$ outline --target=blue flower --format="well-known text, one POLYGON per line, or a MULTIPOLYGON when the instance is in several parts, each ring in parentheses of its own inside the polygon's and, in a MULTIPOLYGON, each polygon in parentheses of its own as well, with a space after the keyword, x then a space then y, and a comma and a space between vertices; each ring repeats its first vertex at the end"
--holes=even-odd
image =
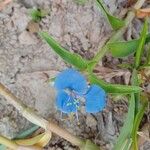
POLYGON ((76 112, 79 105, 79 101, 74 101, 76 100, 72 98, 74 97, 68 95, 66 92, 61 90, 61 91, 58 92, 56 101, 56 105, 58 109, 65 113, 67 113, 76 112))
POLYGON ((57 90, 56 103, 57 108, 62 112, 65 113, 69 114, 70 113, 76 113, 81 105, 81 103, 83 100, 84 98, 85 102, 85 108, 86 112, 92 113, 96 113, 100 111, 102 111, 106 104, 106 94, 104 90, 98 86, 93 84, 94 85, 88 86, 85 77, 76 70, 74 69, 67 69, 63 71, 56 77, 54 85, 57 90))
POLYGON ((104 90, 98 86, 96 85, 91 85, 90 89, 89 90, 85 96, 86 102, 85 101, 86 112, 95 113, 101 111, 102 111, 106 104, 106 95, 104 90))
POLYGON ((55 85, 54 85, 57 90, 60 90, 69 89, 79 93, 83 93, 86 92, 87 88, 87 84, 85 79, 83 75, 82 75, 77 71, 73 69, 68 69, 64 71, 59 74, 58 75, 55 80, 55 85))

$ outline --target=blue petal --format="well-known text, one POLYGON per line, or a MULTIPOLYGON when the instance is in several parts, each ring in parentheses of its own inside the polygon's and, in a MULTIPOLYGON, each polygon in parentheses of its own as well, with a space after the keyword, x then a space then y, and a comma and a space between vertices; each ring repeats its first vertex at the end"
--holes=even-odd
POLYGON ((102 111, 106 104, 106 94, 104 90, 98 86, 96 85, 91 85, 91 86, 88 92, 85 97, 86 99, 85 105, 86 109, 86 112, 92 113, 96 113, 100 111, 102 111))
POLYGON ((84 76, 74 69, 68 69, 63 71, 59 74, 58 75, 55 80, 55 84, 54 85, 57 90, 60 90, 68 88, 68 89, 73 90, 79 93, 85 93, 87 89, 87 85, 86 80, 84 76))
POLYGON ((59 110, 65 113, 67 113, 76 112, 79 106, 79 102, 75 100, 65 92, 63 91, 59 91, 57 94, 56 101, 56 105, 59 110))

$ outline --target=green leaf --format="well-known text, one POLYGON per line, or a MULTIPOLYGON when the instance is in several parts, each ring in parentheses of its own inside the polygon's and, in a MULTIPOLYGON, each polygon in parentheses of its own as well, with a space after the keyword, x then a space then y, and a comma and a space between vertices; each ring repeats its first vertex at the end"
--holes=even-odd
POLYGON ((80 55, 73 53, 70 52, 62 47, 49 35, 47 35, 49 34, 45 32, 41 32, 40 35, 49 45, 60 57, 70 64, 74 65, 77 68, 83 70, 87 68, 87 61, 83 59, 80 55))
POLYGON ((142 55, 144 50, 144 45, 146 40, 146 36, 148 29, 148 23, 147 18, 145 21, 141 35, 141 36, 138 47, 136 51, 135 62, 135 67, 138 68, 140 64, 142 55))
POLYGON ((116 17, 111 15, 108 10, 108 9, 104 4, 103 0, 96 0, 97 4, 98 7, 103 11, 107 18, 110 24, 114 30, 116 30, 124 26, 125 24, 126 23, 122 20, 116 17))
MULTIPOLYGON (((35 125, 32 126, 32 127, 18 134, 15 138, 16 139, 21 139, 26 137, 30 135, 38 129, 39 127, 35 125)), ((4 145, 0 145, 0 150, 6 150, 6 146, 4 145)))
POLYGON ((34 8, 29 11, 29 15, 31 16, 32 20, 37 22, 41 20, 43 16, 44 17, 49 13, 45 10, 40 9, 36 8, 34 8))
MULTIPOLYGON (((110 51, 113 57, 124 57, 128 56, 136 51, 137 48, 139 44, 140 40, 141 39, 134 39, 136 40, 126 41, 119 41, 111 43, 108 44, 109 51, 110 51)), ((146 43, 150 42, 150 33, 148 34, 147 34, 145 43, 146 43)))
POLYGON ((16 139, 22 139, 30 135, 34 132, 40 127, 36 125, 33 125, 32 127, 24 131, 19 133, 15 138, 16 139))
POLYGON ((144 69, 150 69, 150 64, 146 64, 148 65, 144 65, 140 66, 140 69, 146 68, 144 69))
POLYGON ((82 5, 83 5, 88 1, 86 0, 74 0, 77 4, 82 5))
MULTIPOLYGON (((138 150, 138 145, 137 136, 137 132, 139 128, 140 123, 142 119, 146 109, 148 105, 148 100, 144 100, 143 101, 141 108, 140 108, 138 113, 137 114, 135 118, 133 129, 132 134, 133 144, 133 148, 134 150, 138 150)), ((144 97, 142 98, 144 99, 144 97)), ((145 99, 147 99, 146 97, 145 99)))
POLYGON ((120 134, 114 147, 113 146, 113 150, 128 150, 129 148, 130 145, 131 147, 131 142, 128 141, 131 141, 131 135, 134 121, 134 117, 135 103, 135 98, 133 92, 131 95, 131 98, 128 112, 127 117, 125 120, 124 124, 121 130, 120 134))
POLYGON ((125 24, 126 23, 122 20, 111 15, 107 15, 108 17, 108 19, 113 29, 116 30, 124 26, 125 24))
POLYGON ((99 85, 100 86, 107 92, 110 93, 118 93, 122 94, 125 93, 123 94, 133 93, 137 93, 141 91, 142 89, 140 87, 136 86, 129 86, 125 85, 115 84, 108 83, 98 78, 93 74, 91 74, 90 73, 89 78, 90 83, 99 85))
POLYGON ((95 144, 90 141, 91 140, 86 140, 86 142, 84 146, 79 148, 81 149, 79 150, 100 150, 100 147, 99 147, 95 144))
POLYGON ((124 144, 124 147, 123 145, 122 150, 130 150, 132 143, 132 139, 130 138, 128 138, 124 144))

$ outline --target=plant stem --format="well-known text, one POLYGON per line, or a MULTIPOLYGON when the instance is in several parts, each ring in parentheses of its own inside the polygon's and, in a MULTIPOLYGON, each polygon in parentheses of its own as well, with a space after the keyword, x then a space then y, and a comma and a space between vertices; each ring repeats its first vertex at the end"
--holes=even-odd
POLYGON ((137 68, 140 66, 142 56, 144 49, 145 42, 146 40, 146 36, 148 29, 148 23, 147 18, 146 18, 142 31, 140 39, 140 42, 136 51, 135 59, 135 63, 134 67, 137 68))
POLYGON ((147 59, 145 65, 149 65, 150 63, 150 46, 147 51, 148 51, 147 54, 147 59))
POLYGON ((8 102, 9 103, 13 105, 24 117, 34 124, 35 124, 43 128, 48 132, 52 132, 56 134, 70 142, 75 145, 79 147, 81 147, 85 144, 85 140, 83 140, 73 135, 66 130, 65 130, 52 122, 50 122, 37 115, 34 111, 29 108, 24 104, 22 103, 20 99, 19 99, 7 89, 4 85, 0 83, 0 94, 6 98, 8 102))
MULTIPOLYGON (((138 73, 136 69, 133 69, 132 74, 132 80, 131 78, 132 82, 131 80, 132 84, 132 85, 137 86, 139 86, 138 75, 138 73)), ((138 112, 139 106, 140 92, 138 93, 134 93, 135 99, 135 117, 138 112)))
MULTIPOLYGON (((95 56, 91 61, 92 62, 94 62, 92 66, 91 65, 92 71, 95 66, 102 58, 106 53, 108 49, 107 46, 108 44, 115 41, 119 39, 125 31, 129 24, 131 23, 135 16, 135 13, 132 11, 130 11, 127 16, 125 20, 125 26, 124 26, 116 32, 114 33, 112 33, 112 35, 110 39, 106 42, 104 46, 100 49, 99 50, 97 54, 95 56)), ((144 4, 145 0, 138 0, 134 7, 134 9, 138 9, 144 4)))
POLYGON ((138 143, 137 136, 137 132, 139 128, 139 126, 144 114, 147 107, 148 101, 146 100, 142 100, 144 101, 140 109, 135 118, 134 124, 132 132, 132 136, 133 142, 132 146, 134 150, 138 150, 138 143))

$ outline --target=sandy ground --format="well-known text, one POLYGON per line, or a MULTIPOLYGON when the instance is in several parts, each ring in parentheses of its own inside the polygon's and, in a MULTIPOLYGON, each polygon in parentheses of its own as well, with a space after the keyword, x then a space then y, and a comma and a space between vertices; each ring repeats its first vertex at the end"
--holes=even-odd
MULTIPOLYGON (((118 127, 122 126, 125 112, 127 112, 127 104, 123 101, 116 103, 109 101, 106 109, 102 112, 95 115, 86 114, 81 110, 79 117, 80 126, 76 120, 64 119, 66 120, 61 120, 60 113, 56 110, 54 105, 55 97, 54 91, 48 83, 47 79, 55 76, 60 71, 69 66, 63 62, 38 36, 33 30, 39 30, 46 31, 62 44, 64 47, 73 51, 88 59, 94 56, 97 50, 105 41, 110 35, 111 29, 106 19, 91 0, 84 5, 77 5, 74 0, 19 0, 11 3, 0 13, 0 81, 6 85, 15 94, 22 99, 24 103, 31 107, 41 115, 46 118, 51 118, 61 125, 69 130, 69 131, 82 137, 93 139, 98 144, 102 145, 106 149, 111 150, 112 145, 117 136, 119 131, 118 127), (49 11, 49 13, 46 17, 42 19, 38 25, 32 24, 29 14, 29 8, 37 7, 45 9, 49 11)), ((4 98, 0 97, 0 133, 10 138, 15 137, 18 132, 28 128, 32 125, 18 113, 13 106, 7 104, 4 98)), ((125 2, 124 0, 105 0, 111 12, 121 17, 126 13, 125 2)), ((78 149, 65 141, 55 136, 47 149, 58 150, 67 150, 78 149)), ((142 21, 136 20, 131 24, 125 35, 126 39, 131 39, 131 37, 138 37, 142 21)), ((103 62, 98 63, 101 67, 102 65, 109 67, 110 63, 114 64, 119 63, 118 59, 112 59, 108 53, 108 57, 104 58, 103 62)))

